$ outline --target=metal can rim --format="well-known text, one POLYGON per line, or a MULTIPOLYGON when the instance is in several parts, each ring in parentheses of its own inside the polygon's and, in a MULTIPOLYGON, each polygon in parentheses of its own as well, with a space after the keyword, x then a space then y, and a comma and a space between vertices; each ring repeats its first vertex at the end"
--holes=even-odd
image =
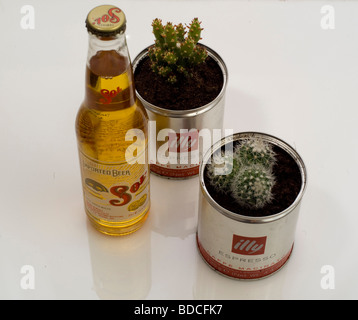
MULTIPOLYGON (((189 118, 194 117, 207 111, 214 107, 224 96, 226 89, 228 81, 228 72, 227 67, 225 63, 219 54, 212 49, 207 46, 203 44, 198 44, 204 47, 207 51, 209 56, 215 60, 218 64, 223 74, 223 85, 221 90, 217 97, 213 100, 207 104, 197 108, 188 110, 173 110, 162 108, 150 103, 146 100, 136 91, 136 95, 143 101, 145 101, 145 107, 155 113, 165 116, 175 118, 189 118)), ((149 48, 153 46, 152 44, 141 51, 135 58, 132 63, 133 67, 133 73, 135 70, 140 61, 147 56, 149 48)))
POLYGON ((214 144, 205 154, 199 168, 199 176, 201 192, 205 197, 210 205, 216 209, 217 211, 231 219, 245 223, 258 224, 267 223, 278 220, 284 217, 294 210, 299 204, 305 191, 307 183, 307 174, 306 167, 301 157, 296 150, 283 140, 271 135, 260 132, 248 131, 246 132, 241 132, 225 137, 214 144), (253 137, 259 137, 285 150, 295 161, 299 168, 301 175, 301 187, 298 195, 293 203, 283 211, 272 215, 261 217, 244 216, 230 211, 219 205, 210 195, 205 185, 204 178, 204 171, 208 160, 214 152, 226 144, 236 141, 240 139, 250 138, 253 137))

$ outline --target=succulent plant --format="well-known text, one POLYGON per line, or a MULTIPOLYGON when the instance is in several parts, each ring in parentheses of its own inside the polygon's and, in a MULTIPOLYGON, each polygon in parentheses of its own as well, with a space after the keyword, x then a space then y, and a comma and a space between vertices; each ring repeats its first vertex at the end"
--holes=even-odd
POLYGON ((198 18, 194 18, 188 27, 188 31, 184 30, 186 29, 182 24, 174 25, 169 21, 165 26, 159 18, 153 20, 152 26, 154 35, 156 40, 154 46, 149 49, 148 55, 151 60, 151 66, 153 71, 161 76, 166 78, 168 82, 173 84, 177 82, 179 74, 188 77, 191 75, 190 68, 204 62, 207 57, 207 51, 201 46, 196 45, 200 39, 202 29, 198 18))
POLYGON ((256 138, 243 140, 235 149, 233 153, 224 154, 216 153, 213 155, 211 163, 207 165, 207 177, 209 182, 217 192, 224 194, 231 194, 234 200, 241 205, 248 208, 257 209, 262 207, 273 199, 272 188, 275 183, 275 178, 272 172, 272 168, 276 160, 275 155, 271 145, 260 139, 256 138))
POLYGON ((238 173, 233 180, 231 184, 231 193, 236 202, 245 207, 259 209, 257 208, 261 208, 272 200, 272 188, 275 183, 275 179, 271 171, 261 165, 254 165, 247 167, 243 167, 238 173))

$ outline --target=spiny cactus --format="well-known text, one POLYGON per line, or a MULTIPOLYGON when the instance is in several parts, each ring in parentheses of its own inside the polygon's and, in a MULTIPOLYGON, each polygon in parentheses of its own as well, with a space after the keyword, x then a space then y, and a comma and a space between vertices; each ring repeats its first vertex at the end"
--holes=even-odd
POLYGON ((276 160, 275 158, 275 154, 272 149, 272 146, 268 143, 258 138, 253 139, 247 139, 242 141, 239 148, 235 151, 238 153, 238 156, 241 160, 241 165, 253 165, 260 164, 267 168, 272 168, 272 167, 276 160))
POLYGON ((238 168, 239 167, 237 163, 238 159, 234 158, 234 154, 231 152, 226 152, 225 154, 221 151, 214 154, 209 165, 208 164, 207 176, 211 184, 218 192, 226 194, 230 191, 230 187, 233 179, 238 168))
POLYGON ((153 20, 152 26, 155 39, 155 45, 148 50, 148 55, 151 60, 151 67, 154 72, 166 78, 168 82, 173 84, 178 81, 178 75, 182 74, 187 77, 191 76, 190 68, 204 62, 207 57, 207 52, 202 46, 198 46, 197 43, 200 39, 202 29, 198 18, 194 18, 188 28, 187 33, 183 24, 173 25, 170 21, 164 26, 159 18, 153 20))
POLYGON ((251 208, 261 208, 272 200, 272 188, 276 180, 270 170, 266 168, 261 165, 254 165, 249 167, 243 167, 237 174, 232 182, 231 187, 231 193, 233 197, 240 205, 251 208))
POLYGON ((220 163, 216 160, 220 154, 213 154, 212 163, 207 165, 207 177, 210 184, 214 187, 216 191, 225 194, 231 194, 237 203, 245 207, 256 209, 261 208, 272 200, 272 188, 275 183, 275 178, 272 173, 272 168, 276 160, 274 152, 270 144, 258 138, 244 139, 235 149, 234 152, 227 155, 221 155, 225 160, 220 163))

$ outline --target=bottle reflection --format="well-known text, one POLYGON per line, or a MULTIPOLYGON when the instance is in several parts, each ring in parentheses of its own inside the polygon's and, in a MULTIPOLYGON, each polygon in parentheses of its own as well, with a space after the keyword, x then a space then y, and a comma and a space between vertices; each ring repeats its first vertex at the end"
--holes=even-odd
POLYGON ((134 233, 123 237, 109 237, 97 231, 87 221, 87 228, 94 286, 95 291, 100 299, 112 300, 117 299, 143 299, 148 295, 151 285, 151 235, 149 223, 145 224, 141 229, 134 233))
POLYGON ((176 237, 183 239, 196 232, 197 224, 197 211, 198 201, 199 183, 197 177, 183 180, 171 180, 156 176, 152 174, 151 177, 151 211, 156 213, 152 216, 153 231, 154 231, 165 236, 176 237))

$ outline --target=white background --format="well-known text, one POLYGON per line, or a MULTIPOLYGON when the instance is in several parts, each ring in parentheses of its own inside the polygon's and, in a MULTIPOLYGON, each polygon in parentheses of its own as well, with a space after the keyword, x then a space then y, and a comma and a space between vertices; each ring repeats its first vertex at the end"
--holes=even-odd
POLYGON ((98 233, 89 226, 84 213, 74 123, 76 114, 84 96, 84 78, 87 49, 87 34, 84 22, 89 9, 108 1, 78 0, 74 1, 0 0, 0 173, 0 299, 88 299, 108 298, 173 299, 358 299, 358 212, 357 208, 358 172, 357 124, 358 90, 358 2, 348 1, 113 1, 126 13, 128 45, 132 59, 145 47, 153 42, 150 23, 156 16, 166 21, 189 23, 193 17, 199 17, 204 28, 202 42, 217 51, 226 62, 229 72, 224 126, 235 131, 261 131, 277 136, 295 147, 304 160, 308 171, 308 186, 302 202, 293 254, 287 265, 273 277, 253 282, 234 281, 217 274, 204 263, 196 250, 195 235, 197 220, 198 178, 182 181, 171 181, 151 176, 152 202, 150 216, 141 230, 125 238, 111 238, 98 233), (26 290, 21 287, 21 267, 31 265, 35 273, 35 288, 26 290), (21 27, 23 5, 32 5, 35 11, 35 28, 26 30, 21 27), (335 15, 335 30, 323 29, 321 7, 328 4, 333 7, 335 15), (321 288, 322 268, 325 264, 334 268, 334 289, 321 288))

